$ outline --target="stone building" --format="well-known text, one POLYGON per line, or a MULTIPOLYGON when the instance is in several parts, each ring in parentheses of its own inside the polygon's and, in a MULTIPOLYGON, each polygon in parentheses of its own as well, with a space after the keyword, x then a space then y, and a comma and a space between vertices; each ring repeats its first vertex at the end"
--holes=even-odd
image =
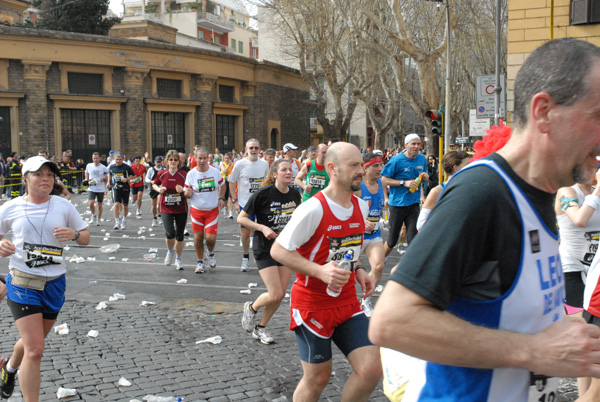
POLYGON ((600 47, 600 0, 531 0, 529 1, 508 1, 508 49, 507 72, 507 104, 508 120, 512 122, 512 112, 514 108, 514 83, 517 73, 527 56, 544 43, 552 39, 571 37, 591 42, 600 47))
MULTIPOLYGON (((163 155, 171 148, 190 153, 196 143, 225 151, 235 148, 240 150, 248 138, 259 138, 263 147, 281 148, 286 141, 305 147, 309 142, 309 90, 297 70, 224 52, 193 48, 160 42, 9 27, 0 27, 0 154, 13 150, 23 154, 32 154, 47 148, 51 154, 60 154, 61 150, 72 149, 74 158, 89 160, 92 152, 108 153, 111 149, 122 149, 126 154, 150 152, 152 156, 163 155)), ((153 32, 165 27, 147 22, 147 36, 169 37, 167 31, 153 32)))

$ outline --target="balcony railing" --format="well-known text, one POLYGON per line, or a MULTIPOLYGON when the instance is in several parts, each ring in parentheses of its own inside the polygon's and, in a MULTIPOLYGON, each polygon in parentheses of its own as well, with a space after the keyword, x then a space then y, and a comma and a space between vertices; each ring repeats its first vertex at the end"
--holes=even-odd
POLYGON ((311 117, 310 120, 310 129, 316 129, 318 124, 318 119, 315 117, 311 117))
POLYGON ((218 16, 214 14, 205 12, 198 12, 198 24, 202 27, 208 29, 213 30, 219 33, 224 33, 233 31, 235 26, 235 22, 229 20, 228 17, 222 16, 218 16))

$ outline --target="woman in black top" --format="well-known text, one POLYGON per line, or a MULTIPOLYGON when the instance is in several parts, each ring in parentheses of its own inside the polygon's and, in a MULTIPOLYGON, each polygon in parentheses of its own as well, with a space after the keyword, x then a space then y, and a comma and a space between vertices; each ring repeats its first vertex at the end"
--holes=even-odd
POLYGON ((264 328, 277 309, 285 295, 292 271, 276 261, 270 255, 270 251, 275 239, 290 219, 296 207, 300 205, 301 199, 300 195, 296 189, 288 187, 293 179, 292 167, 289 161, 282 159, 272 164, 268 175, 259 191, 253 194, 237 218, 239 224, 254 230, 253 252, 261 277, 267 288, 268 292, 262 294, 253 302, 248 301, 244 306, 242 325, 245 330, 252 333, 253 337, 265 344, 270 344, 274 340, 264 328), (257 312, 261 307, 265 308, 259 322, 255 326, 255 320, 257 312))
POLYGON ((439 184, 438 170, 439 168, 436 157, 431 154, 428 158, 428 162, 427 167, 429 178, 425 196, 427 196, 431 190, 439 184))

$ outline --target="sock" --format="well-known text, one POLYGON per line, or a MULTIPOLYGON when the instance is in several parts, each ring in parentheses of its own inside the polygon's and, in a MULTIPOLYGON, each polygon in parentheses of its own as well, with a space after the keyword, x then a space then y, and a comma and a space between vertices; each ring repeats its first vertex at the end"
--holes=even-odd
POLYGON ((171 254, 175 252, 175 250, 168 250, 168 253, 171 254))
POLYGON ((119 218, 115 218, 115 222, 117 225, 120 224, 120 219, 119 218))
POLYGON ((198 258, 197 263, 203 263, 204 262, 203 259, 199 259, 198 258))
POLYGON ((249 254, 244 254, 243 257, 245 259, 249 259, 249 254))
POLYGON ((10 364, 10 359, 8 363, 7 362, 6 368, 9 373, 13 373, 13 372, 17 371, 18 368, 13 368, 10 364))
POLYGON ((253 304, 252 302, 249 306, 250 311, 255 314, 258 312, 253 309, 253 304))
POLYGON ((265 327, 266 326, 262 326, 257 324, 255 327, 255 329, 258 329, 256 330, 260 329, 264 329, 265 327))
POLYGON ((176 257, 176 261, 177 260, 181 261, 181 257, 176 257))
POLYGON ((214 255, 214 252, 209 252, 208 255, 210 257, 214 257, 215 253, 214 255))

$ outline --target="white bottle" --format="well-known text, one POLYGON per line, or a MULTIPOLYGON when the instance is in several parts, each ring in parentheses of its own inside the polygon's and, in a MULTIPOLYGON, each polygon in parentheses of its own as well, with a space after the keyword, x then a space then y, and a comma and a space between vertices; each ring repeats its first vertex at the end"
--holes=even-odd
MULTIPOLYGON (((350 253, 346 253, 343 260, 339 262, 339 268, 343 269, 347 271, 351 271, 352 269, 351 258, 352 260, 352 254, 350 253)), ((337 287, 330 284, 328 286, 326 291, 329 296, 334 297, 338 297, 342 291, 342 287, 337 287)))

